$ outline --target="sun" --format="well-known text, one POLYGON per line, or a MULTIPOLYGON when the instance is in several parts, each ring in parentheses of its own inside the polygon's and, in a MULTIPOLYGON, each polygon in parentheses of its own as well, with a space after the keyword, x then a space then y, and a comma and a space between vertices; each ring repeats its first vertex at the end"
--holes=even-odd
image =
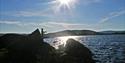
POLYGON ((55 11, 67 10, 71 10, 73 7, 74 9, 74 7, 78 0, 54 0, 48 3, 53 4, 52 7, 54 10, 55 11))
POLYGON ((72 7, 75 3, 75 0, 56 0, 56 2, 61 6, 59 7, 64 7, 68 9, 72 7))
POLYGON ((62 5, 67 5, 71 3, 73 1, 71 0, 56 0, 62 5))

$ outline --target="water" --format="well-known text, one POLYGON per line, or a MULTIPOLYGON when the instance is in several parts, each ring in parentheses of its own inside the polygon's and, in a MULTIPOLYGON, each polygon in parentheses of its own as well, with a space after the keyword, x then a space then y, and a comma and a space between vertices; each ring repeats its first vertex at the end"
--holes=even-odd
MULTIPOLYGON (((125 35, 90 35, 88 36, 74 36, 70 37, 70 38, 74 37, 74 39, 85 45, 87 47, 92 51, 94 55, 93 57, 96 61, 96 63, 125 63, 125 35)), ((59 44, 61 44, 68 39, 68 37, 59 38, 58 37, 54 38, 48 38, 44 40, 56 48, 59 44), (57 44, 53 44, 54 41, 57 41, 57 44)))

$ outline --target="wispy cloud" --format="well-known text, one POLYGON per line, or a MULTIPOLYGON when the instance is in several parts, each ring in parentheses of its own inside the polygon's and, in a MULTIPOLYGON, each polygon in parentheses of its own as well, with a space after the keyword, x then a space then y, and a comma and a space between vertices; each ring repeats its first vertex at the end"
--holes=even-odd
POLYGON ((100 23, 103 23, 108 21, 109 20, 122 15, 125 15, 125 9, 123 10, 122 10, 114 12, 109 13, 108 16, 105 17, 101 19, 100 23))
POLYGON ((103 0, 80 0, 80 3, 81 1, 83 5, 88 5, 94 3, 98 3, 102 1, 103 0))
MULTIPOLYGON (((91 26, 87 24, 74 23, 60 22, 53 21, 47 22, 38 23, 34 22, 24 23, 20 21, 11 21, 7 20, 9 21, 0 21, 1 24, 14 25, 16 25, 22 27, 28 27, 41 28, 41 27, 45 28, 49 30, 53 29, 83 29, 81 28, 86 29, 91 26)), ((59 30, 57 30, 57 31, 58 31, 59 30)))
POLYGON ((62 29, 86 29, 91 27, 91 25, 80 23, 73 23, 61 22, 56 22, 52 21, 54 22, 49 22, 46 24, 53 26, 54 26, 54 28, 60 27, 62 29))
MULTIPOLYGON (((72 14, 68 13, 70 14, 66 13, 68 14, 63 13, 65 14, 61 13, 59 13, 57 14, 52 11, 52 9, 47 9, 43 10, 36 10, 30 11, 30 10, 16 11, 12 11, 4 12, 0 13, 1 16, 5 16, 18 17, 27 17, 25 18, 29 17, 45 17, 49 19, 53 18, 60 19, 58 18, 63 18, 67 16, 70 17, 68 16, 72 17, 72 14)), ((31 18, 31 19, 32 19, 33 18, 31 18)))
POLYGON ((71 25, 71 26, 84 25, 84 24, 71 23, 61 22, 47 22, 50 24, 59 25, 66 26, 64 25, 69 26, 71 25))
POLYGON ((107 30, 109 28, 110 29, 113 25, 112 23, 106 23, 112 19, 116 18, 120 16, 125 15, 125 9, 123 9, 118 11, 112 12, 111 11, 108 15, 107 13, 107 16, 106 16, 100 20, 100 21, 95 24, 93 24, 93 28, 97 29, 95 30, 103 29, 107 27, 108 27, 107 30), (110 25, 111 27, 109 27, 110 25))
POLYGON ((20 21, 16 21, 8 20, 4 21, 6 20, 0 20, 0 24, 12 25, 23 26, 31 26, 29 25, 34 26, 38 25, 36 24, 38 23, 23 23, 20 21))
POLYGON ((2 21, 1 19, 0 24, 20 24, 20 22, 16 21, 2 21))
POLYGON ((60 22, 47 22, 50 24, 56 25, 60 25, 65 27, 78 26, 89 26, 86 24, 82 24, 76 23, 72 23, 60 22))
POLYGON ((27 10, 13 11, 4 11, 3 13, 3 10, 0 14, 2 16, 9 16, 22 17, 52 17, 53 15, 53 11, 52 13, 51 9, 47 8, 48 9, 35 10, 27 10))
POLYGON ((35 17, 33 16, 38 17, 47 17, 51 16, 51 14, 43 11, 38 10, 40 11, 19 11, 13 14, 14 16, 18 16, 21 17, 19 16, 24 17, 35 17))
MULTIPOLYGON (((41 10, 32 10, 32 11, 27 9, 27 10, 21 10, 21 11, 9 11, 9 12, 2 12, 0 13, 1 15, 9 15, 9 16, 16 16, 16 17, 53 17, 54 16, 64 15, 64 13, 61 13, 65 11, 62 11, 59 13, 56 12, 55 6, 53 4, 47 4, 45 9, 41 9, 41 10), (2 13, 2 14, 1 14, 2 13), (58 14, 58 15, 57 15, 58 14)), ((101 2, 102 0, 78 0, 80 2, 83 2, 79 4, 83 4, 83 5, 86 5, 87 4, 87 5, 92 3, 98 3, 98 2, 101 2)), ((72 11, 71 12, 65 12, 67 16, 69 14, 70 15, 74 14, 72 12, 74 10, 72 9, 72 11)), ((38 4, 40 4, 41 3, 41 4, 45 4, 45 2, 43 3, 40 2, 38 4)), ((47 2, 46 2, 47 3, 47 2)))

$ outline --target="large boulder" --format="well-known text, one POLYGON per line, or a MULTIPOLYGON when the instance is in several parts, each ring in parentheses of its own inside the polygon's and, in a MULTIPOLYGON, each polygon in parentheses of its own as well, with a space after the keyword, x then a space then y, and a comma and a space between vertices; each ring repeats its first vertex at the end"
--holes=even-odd
POLYGON ((89 49, 79 42, 73 39, 68 39, 66 43, 67 43, 65 46, 65 52, 64 50, 65 54, 66 55, 62 56, 64 62, 67 63, 95 63, 93 59, 92 58, 92 53, 89 49))

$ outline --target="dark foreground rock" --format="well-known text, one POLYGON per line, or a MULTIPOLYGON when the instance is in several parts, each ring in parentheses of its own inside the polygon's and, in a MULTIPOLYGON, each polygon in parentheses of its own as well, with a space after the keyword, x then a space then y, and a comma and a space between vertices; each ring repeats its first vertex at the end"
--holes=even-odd
POLYGON ((38 29, 32 33, 28 35, 23 36, 25 35, 11 34, 6 34, 0 37, 0 47, 1 51, 0 51, 1 53, 2 49, 5 49, 6 52, 3 52, 3 56, 2 54, 0 58, 0 63, 53 63, 51 62, 57 63, 56 57, 57 57, 55 53, 55 49, 47 43, 43 42, 40 41, 42 41, 41 36, 41 35, 38 29))
POLYGON ((49 43, 44 42, 38 29, 36 30, 32 33, 28 35, 11 34, 6 34, 0 37, 0 63, 94 63, 94 60, 92 58, 92 54, 90 50, 80 43, 72 39, 69 39, 67 42, 66 46, 64 47, 59 51, 58 51, 53 47, 48 44, 49 43))

